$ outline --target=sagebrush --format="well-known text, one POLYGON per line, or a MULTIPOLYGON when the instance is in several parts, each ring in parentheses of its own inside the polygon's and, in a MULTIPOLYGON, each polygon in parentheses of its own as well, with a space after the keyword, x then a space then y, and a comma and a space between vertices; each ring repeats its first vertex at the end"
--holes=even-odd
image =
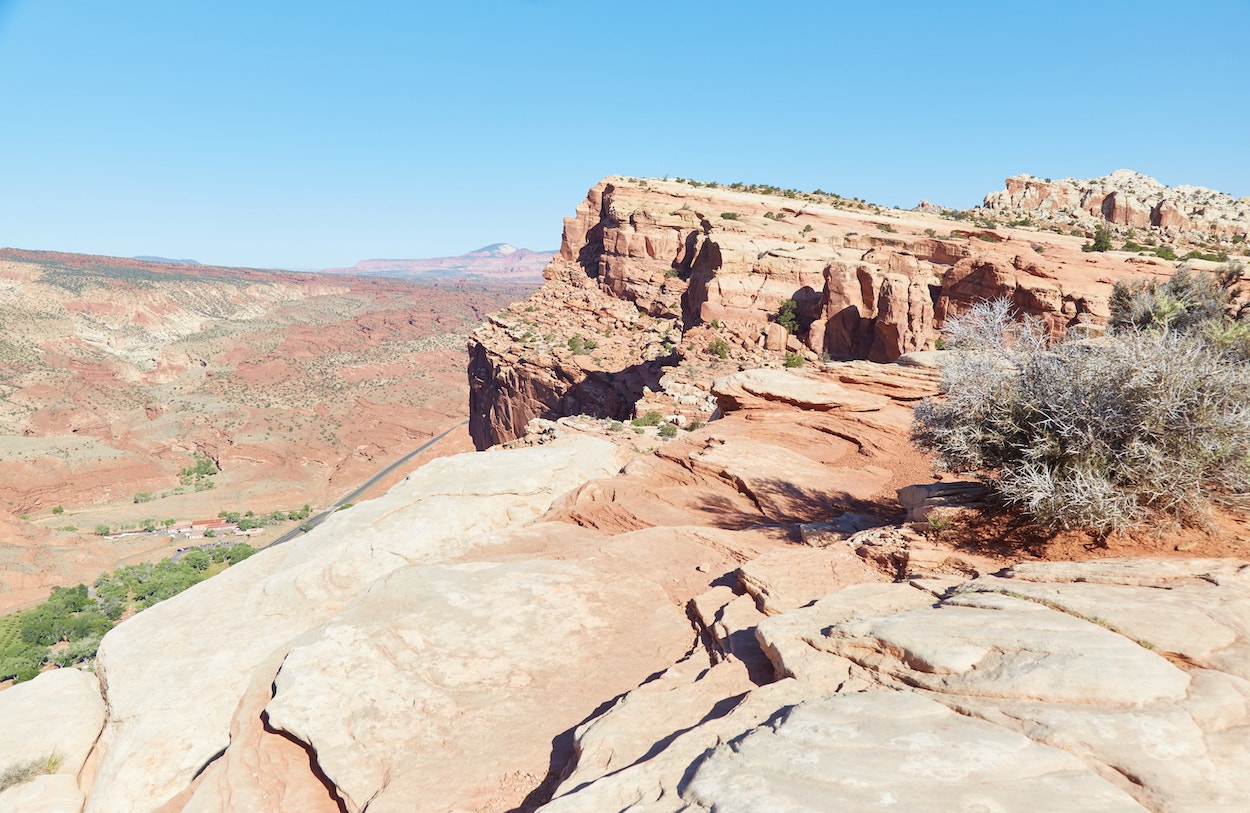
POLYGON ((924 401, 916 408, 913 438, 921 447, 937 453, 939 465, 950 470, 980 472, 1005 504, 1017 506, 1042 525, 1058 529, 1083 528, 1106 533, 1159 522, 1203 524, 1213 502, 1244 504, 1250 492, 1250 366, 1235 348, 1219 346, 1213 335, 1243 332, 1230 312, 1232 297, 1181 331, 1176 320, 1149 318, 1153 328, 1143 328, 1134 304, 1143 291, 1125 287, 1120 302, 1113 301, 1113 333, 1098 339, 1068 339, 1054 344, 1038 321, 1013 317, 1009 302, 984 302, 946 324, 946 346, 953 351, 943 369, 943 398, 924 401))

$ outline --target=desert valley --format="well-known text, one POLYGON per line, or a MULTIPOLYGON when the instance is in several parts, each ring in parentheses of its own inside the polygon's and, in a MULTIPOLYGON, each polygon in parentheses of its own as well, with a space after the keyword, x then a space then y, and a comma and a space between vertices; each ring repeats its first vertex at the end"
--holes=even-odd
MULTIPOLYGON (((458 259, 377 260, 306 274, 3 249, 0 270, 0 610, 28 609, 49 595, 78 614, 102 611, 112 585, 98 574, 214 541, 154 534, 204 518, 276 515, 250 542, 254 555, 202 564, 212 575, 167 598, 141 602, 123 586, 95 653, 56 668, 77 633, 51 634, 48 659, 0 691, 0 810, 57 813, 280 811, 544 813, 930 810, 1200 813, 1239 810, 1250 791, 1250 515, 1234 499, 1128 531, 1052 526, 994 500, 995 470, 937 471, 942 445, 916 446, 962 359, 978 360, 950 331, 996 299, 1036 324, 1038 346, 1077 341, 1086 357, 1117 337, 1125 290, 1153 296, 1177 278, 1225 281, 1212 297, 1234 309, 1250 232, 1250 200, 1121 171, 1088 180, 1014 176, 970 211, 924 203, 903 211, 827 192, 663 178, 605 177, 571 211, 554 255, 496 244, 458 259), (451 433, 357 501, 277 545, 268 545, 427 441, 451 433)), ((991 379, 1013 362, 1009 341, 981 370, 991 379)), ((1193 302, 1165 300, 1177 326, 1193 302)), ((1243 335, 1220 323, 1231 354, 1243 335)))
MULTIPOLYGON (((179 526, 226 512, 262 514, 330 504, 405 453, 463 420, 466 392, 462 362, 465 337, 485 314, 525 294, 542 280, 533 268, 499 268, 496 256, 483 274, 403 280, 382 276, 300 274, 6 249, 0 255, 0 524, 0 611, 45 597, 51 587, 86 581, 121 564, 167 556, 182 544, 137 531, 173 519, 179 526), (199 459, 212 462, 206 473, 184 475, 199 459)), ((296 522, 266 528, 256 541, 262 544, 296 522)))

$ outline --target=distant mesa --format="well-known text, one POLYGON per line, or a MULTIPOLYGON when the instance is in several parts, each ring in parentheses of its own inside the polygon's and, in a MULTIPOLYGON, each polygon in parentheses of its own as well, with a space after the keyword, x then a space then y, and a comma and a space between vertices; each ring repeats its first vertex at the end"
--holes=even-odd
POLYGON ((202 265, 199 261, 192 259, 175 259, 157 256, 147 255, 138 255, 131 258, 140 261, 169 264, 190 265, 202 265))
POLYGON ((404 278, 427 278, 472 275, 517 282, 541 281, 543 268, 555 257, 556 251, 534 251, 504 243, 494 243, 458 256, 420 259, 369 259, 361 261, 351 268, 325 268, 324 273, 345 274, 360 274, 404 278))

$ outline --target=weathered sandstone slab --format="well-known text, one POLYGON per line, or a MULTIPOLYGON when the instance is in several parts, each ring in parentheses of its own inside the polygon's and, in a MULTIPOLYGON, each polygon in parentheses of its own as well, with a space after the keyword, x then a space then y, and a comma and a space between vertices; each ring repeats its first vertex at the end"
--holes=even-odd
POLYGON ((1144 811, 1129 795, 1098 776, 1073 755, 1033 742, 1018 733, 959 715, 940 704, 915 695, 879 691, 836 696, 784 708, 776 718, 720 746, 697 765, 682 794, 694 810, 747 813, 764 810, 989 810, 1144 811))
POLYGON ((776 409, 780 404, 810 411, 877 411, 890 403, 886 396, 876 396, 860 391, 846 389, 830 377, 781 369, 754 369, 726 376, 713 382, 712 390, 722 411, 758 408, 776 409))
POLYGON ((439 811, 474 808, 488 801, 506 773, 521 764, 540 775, 546 772, 552 740, 587 717, 601 701, 642 683, 659 662, 673 662, 689 649, 692 635, 688 621, 653 582, 603 573, 585 562, 534 562, 407 567, 374 584, 361 601, 291 648, 275 681, 275 696, 266 708, 269 724, 309 744, 350 811, 439 811), (620 648, 623 631, 647 644, 640 653, 620 648))
POLYGON ((11 787, 0 794, 0 809, 8 813, 79 813, 82 809, 84 797, 72 775, 58 774, 38 776, 28 782, 11 787))
POLYGON ((60 773, 75 777, 83 767, 105 721, 105 705, 100 693, 100 686, 94 675, 74 669, 59 669, 41 674, 32 680, 15 686, 0 693, 0 770, 15 763, 24 763, 54 755, 60 756, 60 773))
MULTIPOLYGON (((546 810, 679 810, 854 809, 1152 810, 1179 813, 1237 809, 1250 787, 1250 682, 1238 675, 1248 658, 1239 646, 1250 630, 1240 618, 1247 562, 1134 560, 1079 563, 1029 563, 946 590, 903 584, 860 584, 844 588, 813 603, 759 620, 755 633, 782 680, 725 701, 728 709, 693 727, 649 728, 658 745, 617 772, 589 770, 580 782, 566 782, 546 810), (1198 630, 1191 645, 1162 655, 1138 635, 1164 640, 1186 625, 1198 630), (1084 612, 1095 605, 1112 613, 1138 617, 1132 633, 1084 612), (1194 665, 1213 651, 1224 659, 1213 669, 1194 665), (1152 593, 1161 602, 1152 613, 1145 605, 1152 593)), ((611 753, 612 740, 625 736, 610 712, 596 722, 595 753, 611 753)), ((701 617, 729 597, 713 592, 696 600, 701 617)))
POLYGON ((617 471, 616 447, 584 436, 528 450, 460 456, 433 461, 384 496, 340 513, 289 545, 265 551, 116 627, 103 641, 96 666, 108 696, 110 716, 101 740, 102 758, 88 808, 90 812, 152 810, 183 789, 192 777, 229 745, 231 718, 251 679, 251 671, 363 594, 374 581, 410 563, 442 559, 471 545, 474 538, 538 516, 550 506, 554 498, 579 483, 617 471))
POLYGON ((867 582, 882 582, 887 580, 881 572, 871 567, 844 545, 834 545, 823 548, 794 547, 772 550, 742 565, 738 571, 741 588, 754 597, 764 614, 772 615, 803 606, 849 585, 867 582))

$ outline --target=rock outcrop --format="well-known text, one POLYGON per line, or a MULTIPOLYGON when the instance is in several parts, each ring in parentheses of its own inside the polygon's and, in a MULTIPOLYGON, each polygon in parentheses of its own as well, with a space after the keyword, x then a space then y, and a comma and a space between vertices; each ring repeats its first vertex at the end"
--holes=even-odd
POLYGON ((1250 563, 1203 559, 1185 563, 1133 560, 1096 563, 1034 564, 955 585, 938 596, 909 584, 863 584, 845 588, 809 605, 757 621, 754 632, 781 680, 717 703, 698 684, 714 685, 728 661, 669 689, 655 716, 642 720, 630 695, 577 734, 584 758, 543 811, 749 811, 784 806, 817 810, 1017 809, 1203 811, 1237 809, 1250 777, 1250 686, 1245 677, 1245 589, 1250 563), (694 725, 663 718, 678 698, 699 708, 720 708, 694 725), (601 752, 619 746, 612 772, 603 771, 601 752), (1192 622, 1200 632, 1188 639, 1179 632, 1192 622), (640 754, 639 739, 655 743, 640 754))
MULTIPOLYGON (((1081 238, 1044 231, 968 229, 930 212, 885 211, 821 194, 764 194, 708 185, 611 177, 597 184, 565 225, 560 253, 546 269, 544 287, 528 300, 495 314, 469 339, 470 430, 478 449, 520 438, 531 420, 576 415, 622 420, 651 411, 706 421, 714 406, 706 387, 716 376, 740 369, 828 359, 891 362, 905 354, 930 348, 944 319, 984 298, 1008 297, 1024 312, 1042 317, 1056 336, 1077 323, 1094 328, 1106 322, 1106 299, 1114 279, 1171 270, 1164 261, 1080 253, 1081 238), (781 321, 781 307, 789 301, 790 314, 781 321)), ((1051 206, 1069 205, 1073 193, 1050 188, 1016 194, 1020 200, 1051 206)))
POLYGON ((1201 187, 1185 185, 1169 187, 1148 176, 1128 170, 1118 170, 1106 176, 1084 179, 1065 178, 1054 181, 1025 174, 1006 178, 1006 188, 985 196, 983 207, 987 212, 1010 218, 1028 218, 1038 222, 1091 229, 1097 222, 1141 230, 1156 230, 1171 239, 1201 245, 1213 237, 1245 239, 1250 232, 1250 198, 1235 199, 1230 195, 1201 187))

